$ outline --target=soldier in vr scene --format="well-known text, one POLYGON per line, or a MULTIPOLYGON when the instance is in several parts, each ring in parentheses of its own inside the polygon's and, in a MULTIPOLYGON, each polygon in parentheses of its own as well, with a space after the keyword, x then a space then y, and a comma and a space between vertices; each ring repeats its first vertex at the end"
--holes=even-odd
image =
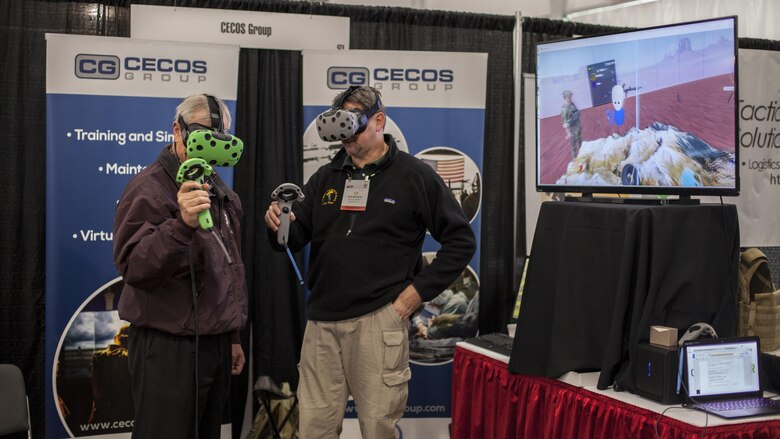
POLYGON ((561 113, 562 125, 566 132, 566 138, 570 140, 572 155, 572 160, 577 157, 582 141, 582 130, 580 120, 580 114, 579 110, 573 101, 573 93, 569 90, 564 90, 562 95, 566 103, 562 106, 561 113))

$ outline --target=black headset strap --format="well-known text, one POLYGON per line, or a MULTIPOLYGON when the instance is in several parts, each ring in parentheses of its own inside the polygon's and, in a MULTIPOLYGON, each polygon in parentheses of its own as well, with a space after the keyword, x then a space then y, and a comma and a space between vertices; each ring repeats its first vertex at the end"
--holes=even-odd
POLYGON ((178 122, 181 133, 182 142, 186 145, 187 140, 189 133, 188 125, 186 123, 181 115, 179 115, 178 122))
POLYGON ((368 120, 372 117, 377 113, 379 109, 381 104, 381 99, 377 98, 374 104, 369 110, 364 113, 364 115, 368 120))
POLYGON ((208 102, 211 125, 212 130, 223 132, 223 128, 220 108, 215 98, 211 95, 205 94, 208 102))
POLYGON ((340 97, 335 103, 333 108, 335 109, 339 109, 343 108, 343 105, 347 98, 351 95, 358 89, 361 88, 358 86, 350 86, 347 90, 342 93, 340 97))
MULTIPOLYGON (((212 95, 204 94, 207 99, 209 109, 210 121, 212 130, 219 132, 223 132, 223 128, 220 108, 216 100, 212 95)), ((189 126, 180 114, 178 120, 178 121, 181 132, 182 139, 185 144, 189 134, 189 126)))
MULTIPOLYGON (((344 92, 342 94, 338 100, 334 105, 333 109, 339 109, 343 108, 343 105, 347 98, 353 94, 356 91, 362 87, 360 86, 355 86, 351 86, 344 92)), ((377 97, 372 107, 363 113, 366 118, 366 120, 369 119, 378 112, 381 104, 381 100, 377 97)))

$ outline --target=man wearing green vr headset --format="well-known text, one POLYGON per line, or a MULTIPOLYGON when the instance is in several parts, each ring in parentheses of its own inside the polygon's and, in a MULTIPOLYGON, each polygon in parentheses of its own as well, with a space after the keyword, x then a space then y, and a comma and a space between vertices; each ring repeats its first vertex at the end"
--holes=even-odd
POLYGON ((173 124, 174 143, 164 147, 156 160, 130 181, 117 205, 114 227, 114 262, 125 283, 118 307, 121 318, 131 323, 128 344, 129 362, 135 411, 133 438, 194 438, 196 425, 199 438, 219 438, 224 413, 228 413, 231 376, 242 372, 245 361, 239 338, 247 316, 247 292, 245 271, 240 254, 240 222, 243 212, 240 200, 210 166, 233 166, 240 156, 239 140, 223 132, 230 126, 230 114, 224 103, 209 94, 186 97, 178 106, 173 124))
MULTIPOLYGON (((446 184, 429 165, 399 149, 393 137, 385 132, 386 110, 375 87, 351 87, 337 96, 332 108, 318 117, 318 131, 323 140, 340 139, 342 147, 331 162, 319 168, 303 188, 304 199, 292 206, 288 245, 293 252, 311 243, 307 284, 311 292, 306 307, 308 320, 304 336, 299 369, 300 438, 312 439, 340 437, 347 399, 351 394, 356 404, 362 437, 368 439, 394 439, 396 425, 404 414, 411 374, 408 361, 409 316, 425 301, 433 299, 452 283, 467 265, 475 250, 475 238, 468 220, 446 184), (423 269, 421 250, 427 231, 442 245, 435 260, 423 269)), ((276 233, 281 223, 279 205, 274 201, 266 211, 265 222, 271 232, 276 233)), ((269 234, 270 243, 279 249, 275 234, 269 234)))

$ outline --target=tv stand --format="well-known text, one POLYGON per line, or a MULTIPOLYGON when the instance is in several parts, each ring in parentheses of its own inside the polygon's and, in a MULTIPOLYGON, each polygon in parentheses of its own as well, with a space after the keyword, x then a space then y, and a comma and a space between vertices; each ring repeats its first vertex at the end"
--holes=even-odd
POLYGON ((664 204, 683 205, 699 205, 701 200, 697 199, 693 199, 690 195, 681 195, 676 199, 666 199, 664 204))
POLYGON ((609 204, 624 204, 647 205, 662 205, 666 204, 679 205, 697 205, 701 202, 697 199, 692 199, 690 195, 681 195, 678 199, 644 198, 630 198, 594 196, 593 193, 582 193, 580 197, 574 196, 565 196, 564 200, 568 202, 604 203, 609 204))

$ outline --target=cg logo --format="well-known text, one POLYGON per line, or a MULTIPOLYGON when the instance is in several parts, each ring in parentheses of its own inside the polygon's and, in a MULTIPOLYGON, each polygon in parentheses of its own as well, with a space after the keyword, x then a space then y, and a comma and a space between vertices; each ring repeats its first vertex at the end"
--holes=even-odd
POLYGON ((87 79, 101 79, 114 80, 118 78, 120 74, 120 61, 119 57, 108 55, 79 54, 75 58, 75 74, 78 78, 87 79))
POLYGON ((368 69, 364 67, 330 67, 327 72, 327 86, 331 89, 344 89, 354 85, 356 86, 369 85, 369 81, 370 73, 368 69))

